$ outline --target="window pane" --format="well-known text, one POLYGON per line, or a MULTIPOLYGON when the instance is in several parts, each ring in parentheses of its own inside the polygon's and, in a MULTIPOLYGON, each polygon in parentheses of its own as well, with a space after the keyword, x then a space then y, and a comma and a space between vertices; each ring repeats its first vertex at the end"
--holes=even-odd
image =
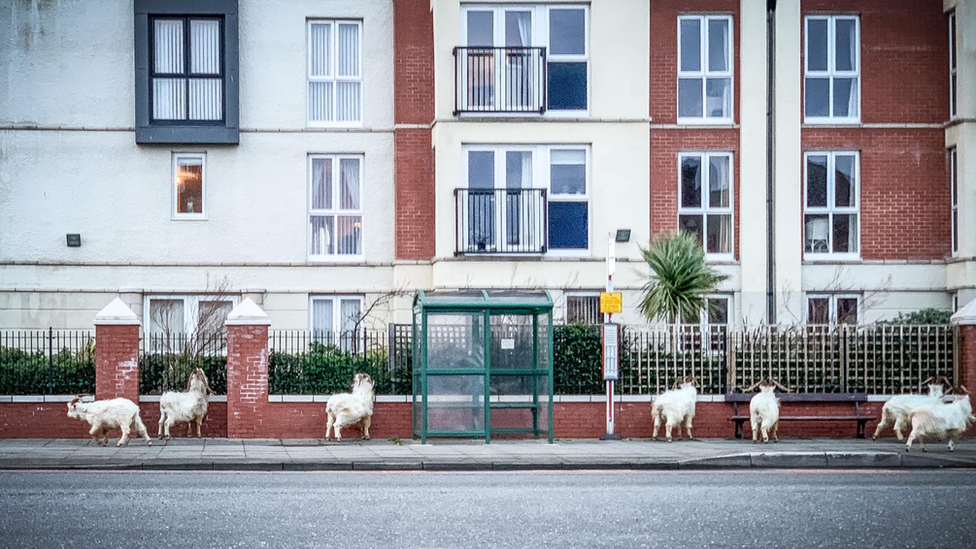
POLYGON ((958 211, 953 209, 951 221, 952 225, 952 251, 957 253, 958 249, 958 211))
POLYGON ((194 158, 178 158, 177 163, 176 187, 177 197, 177 213, 203 213, 203 171, 202 160, 194 158))
POLYGON ((509 47, 528 47, 532 46, 531 35, 531 12, 523 11, 505 11, 505 28, 506 36, 505 45, 509 47))
POLYGON ((830 299, 825 297, 823 298, 808 298, 808 311, 807 315, 809 324, 829 324, 830 320, 830 299))
POLYGON ((855 157, 846 155, 837 155, 835 158, 835 178, 834 182, 835 186, 835 205, 838 207, 852 207, 856 204, 854 192, 856 188, 854 178, 854 169, 855 157))
POLYGON ((204 20, 190 19, 191 72, 197 74, 220 74, 220 25, 219 20, 213 19, 204 20))
POLYGON ((696 72, 701 71, 701 21, 698 19, 682 19, 680 22, 680 63, 679 72, 689 71, 690 72, 696 72))
POLYGON ((549 248, 554 249, 586 249, 588 245, 588 204, 584 202, 549 202, 549 248))
POLYGON ((698 118, 702 117, 703 113, 702 96, 702 91, 703 79, 679 79, 678 86, 678 117, 698 118))
POLYGON ((313 23, 310 26, 309 46, 310 64, 309 70, 312 76, 331 76, 331 24, 313 23))
POLYGON ((467 46, 485 46, 490 47, 494 45, 494 14, 490 11, 467 11, 467 46))
POLYGON ((183 33, 184 27, 183 20, 157 19, 154 22, 154 73, 161 74, 184 74, 184 38, 183 33))
POLYGON ((359 76, 359 26, 355 24, 338 24, 338 75, 343 76, 354 77, 359 76))
POLYGON ((186 79, 153 78, 153 118, 157 120, 178 120, 186 118, 186 79))
POLYGON ((226 335, 225 321, 233 308, 233 303, 229 301, 200 301, 198 305, 199 310, 198 325, 199 329, 205 337, 214 337, 217 335, 226 335))
POLYGON ((468 188, 490 189, 494 188, 494 153, 491 151, 468 151, 468 188))
POLYGON ((361 118, 360 108, 361 82, 337 82, 337 120, 342 121, 359 121, 361 118))
POLYGON ((732 249, 732 219, 731 215, 707 215, 707 243, 706 252, 711 253, 731 254, 732 249))
POLYGON ((356 210, 361 209, 360 160, 356 158, 342 158, 340 161, 340 187, 339 208, 347 210, 356 210))
POLYGON ((829 116, 829 96, 830 80, 826 78, 805 78, 805 112, 806 116, 815 117, 824 117, 829 116))
POLYGON ((811 155, 807 157, 807 199, 806 203, 808 207, 827 207, 827 157, 819 155, 811 155))
POLYGON ((856 31, 856 21, 852 19, 837 19, 835 30, 835 70, 840 71, 852 71, 856 69, 857 42, 856 31))
POLYGON ((601 316, 599 312, 599 296, 567 296, 566 301, 566 323, 571 324, 575 323, 596 324, 600 322, 601 316))
POLYGON ((679 215, 679 229, 682 231, 695 237, 698 242, 703 244, 703 215, 679 215))
POLYGON ((511 189, 532 188, 532 153, 528 151, 506 151, 506 188, 511 189))
POLYGON ((333 240, 333 232, 334 216, 310 216, 310 236, 309 240, 310 246, 310 255, 331 255, 334 253, 333 240))
POLYGON ((189 80, 189 119, 194 120, 219 120, 223 118, 222 105, 222 80, 218 78, 214 79, 201 79, 197 78, 189 80))
POLYGON ((359 299, 342 299, 340 302, 340 328, 342 332, 349 332, 355 329, 356 323, 360 320, 361 306, 359 299))
POLYGON ((552 151, 550 172, 551 182, 551 193, 559 195, 586 195, 586 178, 585 151, 557 151, 552 151))
POLYGON ((731 117, 731 79, 710 79, 706 80, 706 116, 714 118, 727 118, 731 117))
POLYGON ((328 342, 332 342, 332 334, 325 334, 321 332, 332 332, 336 329, 333 320, 333 312, 334 308, 332 299, 316 299, 312 301, 312 330, 317 341, 321 341, 324 337, 328 342))
POLYGON ((729 318, 729 299, 721 297, 710 297, 706 299, 707 315, 707 320, 709 324, 728 324, 729 318))
POLYGON ((184 303, 182 299, 167 300, 161 299, 150 299, 150 332, 155 333, 180 334, 185 331, 184 320, 184 303))
POLYGON ((550 36, 549 53, 556 55, 585 55, 585 12, 581 9, 552 9, 549 12, 550 36))
POLYGON ((829 216, 825 215, 806 215, 804 231, 805 239, 805 251, 809 253, 830 253, 829 234, 829 216))
POLYGON ((310 121, 332 121, 333 86, 333 82, 309 82, 309 110, 308 117, 310 121))
POLYGON ((833 98, 833 116, 838 117, 858 117, 858 108, 857 79, 847 78, 835 78, 833 82, 834 97, 833 98))
POLYGON ((681 195, 681 207, 701 207, 701 157, 695 156, 690 156, 681 158, 681 185, 680 189, 681 195))
POLYGON ((837 298, 837 324, 847 324, 856 325, 858 320, 858 298, 837 298))
POLYGON ((713 19, 708 22, 708 69, 711 71, 727 71, 729 66, 728 58, 729 56, 729 21, 724 19, 713 19))
POLYGON ((833 251, 836 253, 853 253, 857 252, 857 214, 835 214, 833 217, 833 251))
POLYGON ((339 216, 337 219, 337 227, 336 231, 337 239, 337 255, 362 255, 362 216, 339 216))
POLYGON ((828 69, 827 56, 827 27, 828 21, 825 19, 818 19, 808 18, 807 23, 807 60, 808 70, 815 71, 825 71, 828 69))
POLYGON ((711 156, 709 159, 709 201, 708 206, 713 208, 730 206, 730 158, 726 156, 711 156))
POLYGON ((549 62, 548 66, 549 110, 583 110, 587 108, 587 92, 586 88, 587 76, 587 66, 585 62, 568 63, 560 62, 549 62))
POLYGON ((312 158, 312 189, 311 191, 312 209, 323 209, 327 210, 332 209, 332 172, 333 160, 330 158, 312 158))

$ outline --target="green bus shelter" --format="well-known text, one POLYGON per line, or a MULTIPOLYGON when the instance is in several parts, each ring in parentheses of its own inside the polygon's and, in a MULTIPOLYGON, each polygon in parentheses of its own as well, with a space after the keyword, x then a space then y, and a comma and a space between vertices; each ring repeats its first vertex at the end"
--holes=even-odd
POLYGON ((545 434, 551 444, 553 437, 553 302, 547 291, 489 290, 438 291, 416 293, 413 309, 413 434, 424 442, 430 437, 474 437, 490 442, 493 435, 532 435, 535 439, 545 434))

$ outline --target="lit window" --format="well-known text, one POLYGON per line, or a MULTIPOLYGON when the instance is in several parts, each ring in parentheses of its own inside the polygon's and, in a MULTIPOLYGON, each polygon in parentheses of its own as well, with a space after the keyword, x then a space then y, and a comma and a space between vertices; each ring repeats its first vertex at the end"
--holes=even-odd
POLYGON ((858 154, 851 152, 812 152, 805 155, 805 185, 804 236, 806 257, 857 258, 859 250, 859 184, 858 154))
POLYGON ((363 256, 363 216, 361 183, 362 179, 363 157, 342 155, 311 155, 309 159, 309 257, 314 258, 357 258, 363 256))
POLYGON ((179 153, 173 155, 173 172, 172 215, 174 219, 203 219, 207 216, 204 208, 205 196, 205 155, 179 153))
POLYGON ((307 29, 308 51, 307 71, 308 125, 356 124, 362 122, 361 21, 341 21, 309 20, 307 29))
POLYGON ((732 16, 679 16, 678 22, 678 120, 682 123, 732 123, 732 79, 733 75, 732 60, 732 16))
POLYGON ((807 16, 806 20, 805 89, 805 122, 855 123, 860 119, 859 104, 860 100, 859 83, 860 60, 859 53, 859 19, 855 16, 807 16))
POLYGON ((733 226, 732 219, 732 157, 730 153, 683 153, 680 157, 679 203, 678 220, 680 230, 696 237, 711 258, 732 257, 733 240, 732 235, 733 226))
POLYGON ((807 295, 807 323, 815 325, 827 325, 842 324, 855 325, 859 323, 859 307, 860 297, 856 295, 828 295, 807 295))

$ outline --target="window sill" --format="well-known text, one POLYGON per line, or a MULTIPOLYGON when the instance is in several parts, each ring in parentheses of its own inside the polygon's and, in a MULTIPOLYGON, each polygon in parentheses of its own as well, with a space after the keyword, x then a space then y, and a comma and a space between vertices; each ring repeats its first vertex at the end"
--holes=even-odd
POLYGON ((310 129, 361 129, 365 127, 362 121, 352 122, 317 122, 307 121, 306 127, 310 129))
POLYGON ((727 127, 734 127, 734 121, 730 118, 682 118, 678 117, 676 124, 679 126, 690 126, 695 127, 704 126, 727 127))
POLYGON ((136 127, 136 144, 159 144, 172 145, 195 144, 239 144, 239 128, 220 125, 201 126, 187 125, 150 125, 136 127))
POLYGON ((208 215, 171 215, 171 221, 208 221, 208 215))
POLYGON ((357 255, 355 256, 308 256, 306 260, 310 263, 319 264, 336 264, 340 265, 359 264, 365 264, 366 262, 364 255, 357 255))
POLYGON ((804 126, 810 126, 823 127, 827 126, 844 127, 859 127, 863 125, 859 118, 811 118, 805 117, 803 122, 804 126))
POLYGON ((844 263, 860 263, 862 260, 859 254, 809 254, 805 253, 803 257, 804 262, 815 263, 829 263, 833 262, 844 263))

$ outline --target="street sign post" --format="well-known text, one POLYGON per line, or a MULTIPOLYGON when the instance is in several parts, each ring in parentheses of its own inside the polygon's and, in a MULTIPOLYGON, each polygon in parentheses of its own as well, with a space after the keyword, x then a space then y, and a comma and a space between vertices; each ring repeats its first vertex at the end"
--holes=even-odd
POLYGON ((607 323, 603 325, 603 379, 615 381, 619 379, 618 356, 618 346, 619 328, 616 323, 607 323))
POLYGON ((613 314, 622 312, 622 297, 620 293, 613 292, 613 277, 615 270, 615 243, 614 234, 609 234, 607 241, 607 277, 606 292, 601 293, 600 306, 601 311, 604 315, 604 324, 602 332, 603 348, 603 365, 607 396, 606 405, 606 433, 599 438, 603 440, 620 440, 619 436, 614 433, 615 412, 614 399, 614 385, 618 377, 618 351, 619 327, 611 321, 613 314))

